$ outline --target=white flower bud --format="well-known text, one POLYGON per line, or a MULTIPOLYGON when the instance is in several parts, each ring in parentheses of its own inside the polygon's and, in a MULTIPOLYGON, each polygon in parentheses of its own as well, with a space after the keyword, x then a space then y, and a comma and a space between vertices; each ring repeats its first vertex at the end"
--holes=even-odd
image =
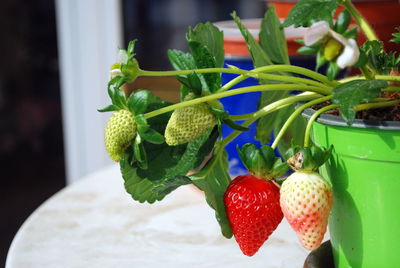
POLYGON ((116 69, 114 69, 110 70, 109 75, 110 73, 110 80, 118 76, 122 76, 122 73, 120 69, 118 68, 116 69))

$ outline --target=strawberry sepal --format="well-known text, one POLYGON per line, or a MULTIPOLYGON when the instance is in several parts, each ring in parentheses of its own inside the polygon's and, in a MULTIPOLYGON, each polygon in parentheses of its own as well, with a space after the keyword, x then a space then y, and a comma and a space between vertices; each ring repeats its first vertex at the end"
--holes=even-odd
POLYGON ((310 145, 312 146, 306 147, 294 146, 288 150, 286 154, 287 162, 292 169, 296 171, 309 172, 313 172, 317 171, 319 167, 325 163, 329 158, 331 154, 333 147, 331 146, 328 148, 322 148, 315 145, 310 145))
POLYGON ((286 173, 289 167, 285 161, 284 163, 280 157, 276 157, 273 149, 269 146, 265 145, 258 149, 253 143, 247 143, 241 148, 237 147, 238 152, 242 162, 249 171, 253 174, 261 178, 269 180, 274 179, 281 176, 286 173))

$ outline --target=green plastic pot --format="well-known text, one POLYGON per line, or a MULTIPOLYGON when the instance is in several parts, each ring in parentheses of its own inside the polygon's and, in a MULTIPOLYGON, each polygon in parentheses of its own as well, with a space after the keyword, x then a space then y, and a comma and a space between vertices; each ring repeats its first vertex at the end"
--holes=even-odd
MULTIPOLYGON (((333 250, 335 266, 339 268, 389 268, 400 267, 400 122, 381 122, 356 120, 354 124, 350 127, 337 116, 323 115, 313 124, 312 133, 312 139, 315 144, 323 147, 334 146, 332 157, 320 170, 322 176, 330 180, 334 193, 333 205, 329 220, 329 228, 333 250)), ((313 110, 306 110, 305 117, 311 116, 313 110)))

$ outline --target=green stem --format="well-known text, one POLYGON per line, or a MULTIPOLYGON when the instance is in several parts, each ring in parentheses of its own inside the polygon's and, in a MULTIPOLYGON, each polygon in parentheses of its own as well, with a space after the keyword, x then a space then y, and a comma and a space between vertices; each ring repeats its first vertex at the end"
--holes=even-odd
POLYGON ((362 73, 366 78, 366 79, 370 80, 374 80, 375 78, 373 74, 369 71, 366 65, 364 65, 359 68, 362 73))
POLYGON ((383 75, 382 75, 377 75, 376 74, 375 79, 379 80, 394 81, 399 81, 400 83, 400 76, 383 75))
POLYGON ((282 127, 271 146, 274 150, 276 148, 279 142, 290 125, 295 119, 298 115, 302 113, 304 109, 308 108, 312 106, 326 101, 332 98, 332 95, 328 95, 306 103, 302 105, 293 112, 286 121, 284 125, 282 127))
POLYGON ((250 77, 252 77, 258 79, 262 79, 273 80, 278 81, 289 82, 312 85, 328 89, 331 89, 331 87, 324 84, 320 82, 314 80, 297 77, 269 74, 259 73, 265 71, 267 65, 263 67, 257 68, 250 71, 247 74, 243 74, 237 77, 230 81, 219 89, 218 92, 226 91, 238 83, 250 77))
POLYGON ((326 95, 330 94, 330 90, 312 86, 291 84, 275 84, 271 85, 265 85, 253 86, 245 87, 217 93, 198 98, 192 100, 186 101, 172 105, 144 114, 144 116, 146 119, 166 113, 172 111, 176 109, 194 105, 213 100, 234 95, 245 93, 262 91, 275 90, 290 90, 309 91, 326 95))
POLYGON ((233 79, 221 87, 218 91, 221 92, 225 91, 229 89, 239 83, 248 78, 250 77, 246 75, 241 75, 233 79))
POLYGON ((346 83, 354 80, 361 79, 366 79, 366 77, 362 76, 350 76, 352 77, 347 77, 340 80, 338 81, 341 83, 346 83))
POLYGON ((338 107, 340 105, 334 104, 332 104, 324 107, 316 111, 310 118, 307 124, 305 132, 304 143, 304 147, 308 147, 310 143, 310 134, 312 125, 315 120, 323 113, 332 109, 334 109, 338 107))
POLYGON ((343 6, 347 9, 356 21, 363 31, 368 39, 369 40, 378 40, 378 38, 376 34, 372 28, 366 20, 359 12, 352 3, 351 0, 344 0, 343 2, 343 6))
POLYGON ((321 82, 327 85, 334 86, 339 83, 336 81, 330 81, 327 77, 323 75, 305 68, 296 66, 288 65, 268 65, 249 71, 240 69, 228 68, 208 68, 192 70, 166 71, 153 71, 139 70, 138 76, 167 76, 186 75, 190 74, 194 72, 201 74, 206 73, 230 73, 234 74, 250 76, 259 77, 260 73, 267 72, 290 72, 307 76, 311 78, 321 82))
POLYGON ((247 113, 249 114, 235 115, 229 115, 229 119, 236 121, 245 120, 246 120, 252 117, 254 113, 247 113))
POLYGON ((324 84, 320 82, 313 80, 297 77, 290 76, 286 76, 269 74, 258 74, 256 78, 263 79, 273 80, 278 81, 289 82, 307 84, 325 88, 327 89, 331 89, 331 87, 324 84))
MULTIPOLYGON (((313 93, 306 92, 301 94, 285 98, 274 102, 264 107, 251 115, 251 118, 247 119, 242 125, 243 127, 247 127, 260 118, 270 113, 274 112, 278 110, 294 103, 307 101, 321 96, 321 95, 313 93)), ((241 132, 239 131, 234 131, 229 135, 221 141, 222 146, 226 146, 230 142, 236 138, 241 132)))
POLYGON ((357 111, 380 108, 392 106, 400 104, 400 99, 396 99, 394 100, 383 102, 370 103, 360 104, 354 107, 354 110, 357 111))
POLYGON ((242 75, 248 74, 250 71, 240 69, 226 68, 202 68, 204 69, 184 70, 162 71, 152 71, 140 70, 139 72, 139 76, 169 76, 186 75, 190 74, 194 72, 199 74, 212 73, 228 73, 242 75))
POLYGON ((321 74, 302 67, 289 65, 268 65, 270 66, 266 66, 258 68, 257 70, 260 69, 260 72, 289 72, 303 75, 314 79, 323 83, 327 85, 334 86, 340 84, 336 81, 332 81, 330 80, 325 76, 321 74))
MULTIPOLYGON (((383 80, 397 82, 397 81, 400 82, 400 76, 382 75, 376 75, 375 78, 377 80, 383 80)), ((340 83, 344 83, 359 79, 363 79, 361 80, 368 79, 364 76, 354 76, 350 77, 339 80, 340 83)))

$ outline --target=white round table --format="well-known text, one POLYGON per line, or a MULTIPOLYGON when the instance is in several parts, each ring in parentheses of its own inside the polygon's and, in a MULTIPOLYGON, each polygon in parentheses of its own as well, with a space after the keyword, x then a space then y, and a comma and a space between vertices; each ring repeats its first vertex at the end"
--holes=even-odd
POLYGON ((255 256, 249 257, 242 254, 234 239, 226 239, 221 235, 212 209, 206 204, 203 194, 190 186, 181 187, 169 195, 161 202, 151 205, 137 203, 125 192, 117 164, 90 175, 90 176, 64 189, 49 199, 32 214, 21 227, 13 241, 7 257, 6 268, 83 267, 158 267, 263 267, 267 268, 282 267, 294 268, 301 267, 308 253, 300 245, 294 233, 284 220, 255 256))

